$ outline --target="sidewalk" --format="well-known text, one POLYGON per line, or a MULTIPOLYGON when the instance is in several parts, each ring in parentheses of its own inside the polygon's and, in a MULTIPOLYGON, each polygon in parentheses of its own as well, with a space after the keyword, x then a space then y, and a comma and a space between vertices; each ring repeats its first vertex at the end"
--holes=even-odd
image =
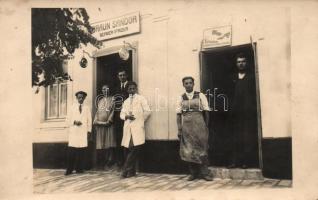
POLYGON ((136 177, 125 179, 120 179, 119 172, 114 170, 106 171, 87 171, 83 174, 73 174, 68 176, 64 176, 64 170, 58 169, 34 169, 34 193, 84 193, 117 192, 142 191, 161 191, 184 190, 194 190, 198 189, 202 190, 209 189, 218 189, 259 188, 287 188, 292 187, 292 180, 286 180, 268 179, 260 180, 242 180, 222 179, 216 178, 213 182, 208 182, 203 180, 187 181, 187 175, 161 174, 155 174, 139 173, 136 177))

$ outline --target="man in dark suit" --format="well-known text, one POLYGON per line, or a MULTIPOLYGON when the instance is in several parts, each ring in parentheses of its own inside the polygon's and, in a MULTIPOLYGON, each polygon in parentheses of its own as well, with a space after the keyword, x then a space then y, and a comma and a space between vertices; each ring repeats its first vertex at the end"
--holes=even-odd
POLYGON ((258 166, 258 144, 257 121, 256 98, 256 91, 255 76, 248 67, 247 57, 241 53, 236 56, 236 61, 237 73, 233 76, 232 81, 232 86, 230 122, 232 126, 232 139, 231 137, 232 145, 232 155, 231 155, 229 168, 237 167, 242 168, 254 167, 258 166))
POLYGON ((128 98, 127 86, 128 78, 127 71, 122 68, 117 72, 117 76, 119 80, 119 82, 115 87, 114 93, 115 103, 114 123, 116 136, 116 141, 117 145, 116 152, 116 159, 117 165, 118 167, 122 167, 124 160, 124 150, 121 144, 122 139, 123 135, 123 129, 124 121, 120 119, 120 113, 122 106, 123 102, 128 98))

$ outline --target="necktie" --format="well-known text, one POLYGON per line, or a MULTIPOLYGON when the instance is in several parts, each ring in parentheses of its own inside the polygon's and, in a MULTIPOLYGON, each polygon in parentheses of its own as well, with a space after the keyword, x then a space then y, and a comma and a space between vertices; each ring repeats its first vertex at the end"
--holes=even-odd
POLYGON ((122 83, 121 83, 121 88, 122 92, 124 88, 124 84, 122 83))
POLYGON ((79 111, 81 114, 82 110, 82 105, 80 103, 79 107, 79 111))

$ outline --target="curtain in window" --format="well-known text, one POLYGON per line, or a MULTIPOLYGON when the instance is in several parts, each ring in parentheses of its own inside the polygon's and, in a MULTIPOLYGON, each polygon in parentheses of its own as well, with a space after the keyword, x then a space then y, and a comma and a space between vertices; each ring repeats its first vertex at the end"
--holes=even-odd
POLYGON ((63 84, 61 85, 60 86, 60 112, 59 116, 62 117, 67 115, 67 84, 63 84))
POLYGON ((49 87, 49 102, 48 100, 49 106, 48 113, 48 117, 58 117, 58 85, 53 85, 49 87))

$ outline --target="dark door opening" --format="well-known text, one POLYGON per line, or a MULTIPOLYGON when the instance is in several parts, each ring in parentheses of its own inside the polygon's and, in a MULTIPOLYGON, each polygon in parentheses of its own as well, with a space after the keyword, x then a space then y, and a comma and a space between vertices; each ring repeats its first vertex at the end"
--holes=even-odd
MULTIPOLYGON (((96 80, 95 87, 96 85, 95 91, 96 97, 102 93, 101 89, 104 84, 109 84, 111 92, 114 92, 114 88, 119 84, 119 80, 117 75, 119 70, 125 69, 128 74, 128 81, 132 80, 133 74, 133 51, 129 49, 129 59, 125 61, 120 58, 118 53, 109 54, 104 56, 98 57, 96 61, 96 80)), ((88 157, 89 163, 88 161, 89 168, 94 168, 98 169, 103 167, 105 165, 103 152, 96 151, 96 140, 94 128, 93 129, 93 141, 89 142, 88 153, 88 157)), ((93 113, 93 117, 95 115, 96 109, 92 109, 93 113)), ((92 106, 96 105, 95 99, 92 106)))
MULTIPOLYGON (((202 91, 209 95, 207 96, 209 100, 210 106, 213 110, 210 114, 209 141, 209 155, 210 165, 215 166, 228 166, 231 162, 234 149, 233 148, 233 139, 235 124, 231 116, 233 112, 233 102, 235 86, 233 83, 233 77, 237 77, 236 56, 238 53, 242 53, 247 57, 248 63, 249 73, 252 80, 253 93, 250 98, 256 101, 256 92, 255 69, 254 57, 252 45, 250 44, 232 47, 218 48, 200 53, 201 69, 201 85, 202 91)), ((248 122, 252 128, 252 145, 255 147, 253 151, 253 156, 249 157, 249 167, 259 167, 259 150, 258 146, 259 142, 257 106, 255 102, 249 111, 252 116, 248 122)))
POLYGON ((111 54, 97 58, 96 73, 96 93, 97 95, 101 93, 101 90, 102 84, 106 84, 104 83, 110 84, 111 87, 115 87, 118 83, 119 81, 117 75, 117 73, 120 68, 124 68, 127 72, 128 78, 128 80, 132 80, 132 50, 130 50, 129 53, 129 59, 125 61, 121 60, 118 53, 111 54))

